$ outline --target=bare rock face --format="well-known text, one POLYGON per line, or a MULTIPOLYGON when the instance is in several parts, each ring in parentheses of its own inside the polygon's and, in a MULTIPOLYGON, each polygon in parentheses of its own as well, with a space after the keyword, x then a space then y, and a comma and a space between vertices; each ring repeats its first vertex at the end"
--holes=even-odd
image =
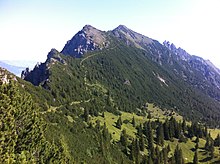
POLYGON ((170 41, 165 41, 164 40, 163 45, 173 52, 175 54, 176 54, 179 59, 180 60, 189 61, 191 57, 191 55, 186 52, 186 51, 179 47, 180 48, 176 48, 176 46, 172 43, 168 42, 170 41))
POLYGON ((69 55, 78 58, 82 57, 83 54, 89 51, 100 50, 103 48, 104 48, 108 47, 109 43, 109 42, 106 37, 106 33, 95 28, 90 25, 85 25, 81 31, 80 31, 75 35, 74 35, 72 39, 68 41, 61 52, 62 53, 66 55, 69 55))
MULTIPOLYGON (((168 41, 164 41, 163 44, 166 47, 175 54, 182 67, 187 68, 190 73, 198 74, 198 73, 202 74, 203 78, 203 81, 199 81, 196 79, 193 80, 185 75, 184 76, 185 79, 188 79, 189 83, 190 83, 200 89, 206 89, 210 87, 210 86, 214 87, 216 92, 220 92, 220 70, 216 67, 208 60, 204 60, 203 58, 193 55, 191 55, 181 48, 176 48, 176 46, 168 41)), ((216 93, 213 91, 209 91, 207 92, 210 97, 214 98, 219 101, 220 101, 220 97, 218 93, 216 93)))
POLYGON ((132 29, 130 29, 123 25, 120 25, 112 31, 113 35, 118 38, 122 40, 128 45, 133 45, 137 47, 138 48, 146 49, 144 48, 149 44, 153 42, 153 40, 149 38, 148 37, 131 30, 132 29))
POLYGON ((37 85, 36 86, 40 84, 44 85, 48 82, 49 72, 50 67, 57 62, 61 63, 65 65, 66 63, 64 59, 63 60, 60 54, 57 50, 53 48, 48 54, 47 56, 47 60, 43 63, 37 63, 34 68, 34 69, 30 71, 28 68, 26 70, 22 71, 22 76, 21 74, 22 79, 27 80, 25 81, 30 81, 33 85, 37 85))

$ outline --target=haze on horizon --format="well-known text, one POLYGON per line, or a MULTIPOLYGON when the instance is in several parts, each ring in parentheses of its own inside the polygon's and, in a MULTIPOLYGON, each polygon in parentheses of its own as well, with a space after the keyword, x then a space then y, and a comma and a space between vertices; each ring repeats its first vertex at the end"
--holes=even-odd
POLYGON ((208 59, 220 68, 220 56, 218 48, 219 46, 218 42, 220 37, 220 23, 218 18, 220 14, 220 1, 216 0, 166 0, 168 1, 160 0, 151 1, 149 0, 123 0, 119 1, 115 0, 109 1, 105 0, 85 1, 69 0, 65 1, 51 0, 45 1, 41 0, 37 1, 13 0, 2 0, 0 3, 0 37, 0 60, 34 60, 43 62, 51 48, 55 48, 61 51, 67 41, 71 39, 85 24, 89 24, 101 30, 111 30, 122 24, 135 31, 161 42, 167 40, 184 49, 192 55, 196 55, 208 59))

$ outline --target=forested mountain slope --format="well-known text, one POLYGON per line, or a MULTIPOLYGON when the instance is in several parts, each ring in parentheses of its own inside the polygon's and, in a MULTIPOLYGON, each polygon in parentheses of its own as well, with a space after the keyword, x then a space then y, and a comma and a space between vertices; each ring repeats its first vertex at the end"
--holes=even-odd
POLYGON ((165 46, 154 40, 132 31, 122 25, 112 31, 106 32, 98 30, 90 26, 85 26, 82 30, 73 37, 66 45, 63 51, 66 54, 64 55, 53 48, 49 54, 46 62, 35 67, 33 71, 25 73, 24 79, 31 82, 35 85, 40 85, 51 92, 57 104, 68 102, 78 101, 92 99, 98 111, 110 110, 114 112, 120 110, 134 112, 138 112, 137 108, 141 108, 141 106, 147 102, 152 102, 163 108, 171 108, 190 119, 195 119, 203 123, 207 122, 212 126, 218 125, 220 114, 220 107, 218 99, 219 92, 219 88, 210 84, 210 80, 205 80, 202 72, 190 66, 189 62, 178 59, 181 58, 165 46), (71 49, 75 51, 77 47, 87 47, 93 42, 96 45, 101 44, 100 39, 108 43, 106 47, 89 49, 80 53, 83 58, 74 58, 72 53, 68 54, 71 49), (114 106, 104 105, 109 101, 113 102, 114 106), (90 42, 80 42, 86 38, 90 38, 90 42), (76 48, 73 46, 78 43, 76 48), (69 51, 64 50, 69 48, 69 51), (74 44, 69 43, 74 42, 74 44))
POLYGON ((35 163, 58 163, 65 160, 65 155, 63 154, 61 149, 54 144, 50 142, 46 141, 44 132, 46 128, 46 123, 39 114, 39 107, 33 100, 30 94, 26 92, 22 89, 15 76, 4 69, 0 67, 0 132, 0 163, 24 163, 28 162, 35 163))
POLYGON ((54 48, 48 53, 47 60, 43 63, 36 65, 33 70, 26 69, 22 75, 23 80, 1 68, 0 98, 1 108, 0 114, 1 118, 1 147, 0 151, 2 163, 48 163, 153 163, 157 164, 164 163, 178 164, 187 163, 220 163, 220 140, 219 129, 210 129, 219 125, 220 109, 218 94, 218 70, 209 63, 191 60, 192 56, 176 52, 167 45, 162 45, 157 41, 133 31, 121 25, 112 31, 105 32, 87 25, 67 42, 61 53, 54 48), (204 77, 205 69, 206 67, 210 75, 216 75, 204 77))

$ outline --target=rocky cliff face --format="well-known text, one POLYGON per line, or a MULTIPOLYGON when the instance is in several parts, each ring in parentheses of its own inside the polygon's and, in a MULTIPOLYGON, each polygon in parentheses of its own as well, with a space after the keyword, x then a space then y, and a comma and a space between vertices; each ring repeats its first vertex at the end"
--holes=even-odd
POLYGON ((209 60, 204 60, 203 58, 193 55, 191 55, 181 48, 177 48, 174 44, 164 40, 163 45, 166 47, 173 53, 175 54, 178 61, 181 66, 190 73, 189 75, 184 74, 184 79, 196 87, 202 90, 206 90, 207 94, 213 98, 214 98, 219 101, 220 101, 220 94, 219 96, 220 90, 220 73, 219 69, 212 64, 209 60), (202 79, 194 78, 193 79, 192 74, 197 75, 201 75, 202 79))
POLYGON ((47 56, 47 60, 43 63, 37 63, 33 70, 30 71, 28 68, 22 72, 21 76, 23 80, 29 81, 36 86, 42 84, 40 85, 45 85, 49 80, 48 81, 49 74, 49 70, 51 66, 57 62, 59 62, 65 65, 66 64, 65 62, 60 55, 60 53, 55 49, 51 49, 47 56))
POLYGON ((74 35, 72 39, 68 41, 61 52, 62 53, 66 55, 68 55, 79 58, 83 56, 82 55, 89 51, 98 50, 102 50, 100 49, 108 47, 109 43, 109 42, 106 38, 106 33, 95 28, 90 25, 85 25, 81 31, 80 31, 75 35, 74 35))

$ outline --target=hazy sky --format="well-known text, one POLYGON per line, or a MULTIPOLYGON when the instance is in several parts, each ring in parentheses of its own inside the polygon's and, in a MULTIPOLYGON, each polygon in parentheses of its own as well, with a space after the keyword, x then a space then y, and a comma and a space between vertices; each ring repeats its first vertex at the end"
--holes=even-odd
POLYGON ((122 24, 135 31, 162 42, 168 40, 174 43, 177 47, 181 47, 191 54, 201 56, 206 59, 209 59, 220 68, 220 53, 219 49, 220 27, 220 0, 34 0, 0 0, 0 59, 7 59, 11 60, 24 59, 29 60, 44 61, 51 48, 55 48, 61 51, 67 41, 71 39, 73 35, 83 28, 84 24, 89 24, 101 30, 112 30, 120 24, 122 24))

